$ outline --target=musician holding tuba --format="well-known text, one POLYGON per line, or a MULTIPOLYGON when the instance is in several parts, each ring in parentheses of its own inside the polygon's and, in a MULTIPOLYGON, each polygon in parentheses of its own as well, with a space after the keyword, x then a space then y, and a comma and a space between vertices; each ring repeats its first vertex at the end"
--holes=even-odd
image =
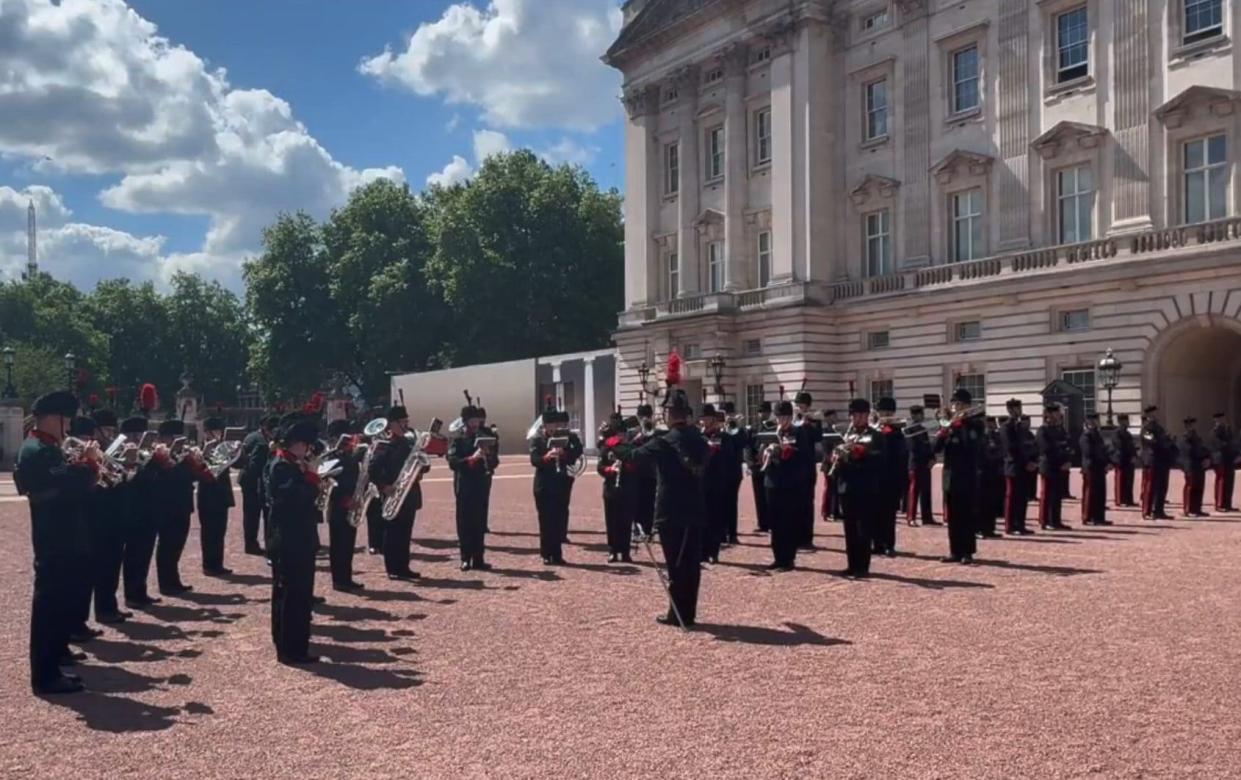
POLYGON ((485 562, 485 547, 492 476, 499 464, 497 439, 492 430, 483 427, 486 417, 485 410, 475 406, 467 393, 467 403, 461 410, 462 430, 453 441, 445 458, 454 475, 455 517, 458 536, 462 571, 491 569, 491 565, 485 562))
POLYGON ((564 565, 562 547, 568 531, 570 498, 575 479, 572 468, 583 453, 583 446, 579 437, 569 429, 570 416, 567 412, 557 410, 549 404, 542 415, 543 431, 529 442, 530 464, 535 467, 533 493, 538 515, 541 555, 544 565, 564 565))
MULTIPOLYGON (((207 576, 218 577, 230 575, 232 571, 224 567, 224 553, 229 511, 235 504, 229 466, 224 466, 217 474, 208 468, 197 471, 197 506, 199 519, 203 574, 207 576)), ((225 423, 221 417, 209 417, 202 422, 206 440, 205 451, 218 446, 224 441, 225 423)))
POLYGON ((352 565, 357 529, 349 520, 349 514, 353 504, 355 490, 359 478, 361 461, 358 454, 356 437, 349 435, 350 423, 346 420, 336 420, 329 424, 327 431, 328 441, 336 444, 324 457, 339 461, 340 472, 335 478, 328 497, 329 564, 334 590, 345 592, 361 590, 363 586, 353 579, 352 565))
MULTIPOLYGON (((368 523, 383 523, 383 553, 385 570, 390 580, 416 580, 421 576, 410 568, 410 544, 416 513, 422 506, 421 486, 416 483, 411 486, 394 518, 389 521, 384 520, 384 502, 380 500, 372 501, 367 509, 368 523)), ((410 434, 408 413, 404 405, 393 405, 387 413, 388 427, 385 434, 372 443, 373 451, 368 468, 368 478, 383 499, 395 494, 401 472, 415 445, 410 434)))

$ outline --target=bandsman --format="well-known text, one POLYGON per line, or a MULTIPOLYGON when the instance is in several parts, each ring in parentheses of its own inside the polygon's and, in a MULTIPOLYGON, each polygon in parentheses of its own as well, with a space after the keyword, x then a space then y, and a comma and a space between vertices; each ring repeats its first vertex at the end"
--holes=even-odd
MULTIPOLYGON (((850 423, 842 441, 828 457, 831 463, 830 473, 837 486, 843 516, 847 562, 843 575, 850 578, 868 578, 873 544, 878 552, 894 556, 895 517, 897 506, 891 495, 891 480, 895 469, 904 459, 893 459, 884 449, 900 437, 903 443, 903 434, 885 423, 883 428, 875 429, 869 425, 870 403, 865 399, 857 398, 849 403, 850 423), (889 522, 892 541, 888 541, 889 522)), ((895 411, 895 401, 888 410, 888 399, 880 399, 884 402, 880 412, 895 411)))
POLYGON ((564 565, 563 545, 567 536, 571 493, 575 478, 572 471, 574 465, 583 455, 583 446, 579 437, 568 429, 570 418, 567 412, 549 408, 542 413, 542 432, 529 442, 530 463, 535 469, 533 492, 538 518, 541 555, 544 565, 564 565))
POLYGON ((336 476, 328 498, 327 519, 329 538, 329 566, 334 590, 342 592, 362 590, 363 586, 353 579, 352 564, 357 533, 357 528, 350 523, 349 518, 353 506, 354 494, 360 475, 361 462, 357 452, 355 437, 349 436, 350 422, 342 419, 333 421, 327 428, 328 441, 334 446, 324 457, 339 461, 340 473, 336 476))
POLYGON ((158 427, 159 442, 151 459, 156 466, 155 491, 155 508, 158 532, 155 556, 157 580, 161 594, 166 596, 182 594, 193 589, 180 578, 179 565, 189 534, 194 506, 194 485, 202 470, 202 463, 186 450, 174 453, 174 445, 183 444, 184 424, 179 420, 164 420, 158 427))
POLYGON ((242 490, 244 552, 249 555, 263 555, 264 551, 259 542, 260 524, 265 539, 267 532, 267 522, 268 512, 265 487, 262 482, 271 450, 271 442, 274 429, 279 423, 279 417, 267 416, 260 421, 259 428, 251 433, 244 439, 241 459, 239 483, 242 490))
MULTIPOLYGON (((109 533, 100 503, 106 490, 97 485, 85 498, 82 507, 85 522, 87 555, 83 561, 84 565, 75 587, 76 595, 71 622, 72 627, 70 639, 74 642, 86 642, 99 636, 104 632, 90 627, 89 620, 94 593, 94 582, 93 573, 100 549, 109 533)), ((77 415, 70 423, 68 435, 78 441, 90 444, 94 452, 100 452, 94 438, 95 424, 91 417, 77 415)))
POLYGON ((728 505, 731 500, 735 512, 737 496, 733 489, 734 483, 733 471, 737 468, 738 462, 734 439, 723 430, 714 404, 704 403, 700 409, 699 422, 702 434, 708 443, 708 456, 704 478, 706 510, 706 527, 704 531, 704 559, 711 564, 719 563, 720 548, 728 537, 729 510, 728 505))
MULTIPOLYGON (((935 453, 929 432, 910 437, 907 442, 908 456, 908 494, 906 502, 906 517, 908 525, 915 526, 920 522, 925 525, 935 525, 932 507, 932 469, 935 462, 935 453)), ((910 406, 910 425, 917 425, 921 426, 925 424, 925 408, 920 405, 910 406)))
POLYGON ((1210 439, 1212 455, 1212 461, 1215 478, 1214 504, 1216 511, 1227 512, 1234 511, 1233 498, 1235 491, 1235 481, 1238 452, 1237 444, 1233 431, 1227 423, 1226 416, 1222 411, 1214 414, 1214 424, 1210 439))
MULTIPOLYGON (((909 455, 902 425, 895 419, 896 401, 890 397, 883 397, 878 399, 875 405, 879 418, 876 428, 866 440, 868 446, 871 439, 878 438, 880 443, 875 447, 876 453, 882 453, 883 463, 877 482, 881 486, 872 498, 878 502, 871 541, 873 553, 892 557, 896 556, 896 527, 901 497, 907 490, 909 455)), ((851 422, 850 431, 860 438, 864 438, 856 426, 852 404, 850 408, 851 422)))
POLYGON ((1028 475, 1036 474, 1038 467, 1037 460, 1030 458, 1026 444, 1026 431, 1022 423, 1022 401, 1011 397, 1006 405, 1009 416, 1000 432, 1004 450, 1005 500, 1004 516, 1005 520, 1005 533, 1011 535, 1025 535, 1033 533, 1027 527, 1029 492, 1028 475))
MULTIPOLYGON (((200 529, 203 573, 208 576, 227 576, 233 572, 224 565, 224 554, 229 512, 235 504, 230 469, 225 467, 218 475, 203 467, 198 473, 197 505, 200 529)), ((224 441, 225 423, 221 417, 209 417, 204 420, 203 427, 208 442, 218 444, 224 441)))
MULTIPOLYGON (((135 464, 133 474, 128 483, 129 535, 126 540, 122 573, 123 577, 125 605, 136 610, 160 602, 159 597, 149 595, 148 587, 149 571, 153 559, 158 533, 156 506, 157 501, 156 484, 161 468, 153 458, 149 458, 144 462, 135 464)), ((146 418, 134 416, 121 421, 121 433, 137 441, 141 440, 148 429, 149 422, 146 418)))
POLYGON ((1040 488, 1039 520, 1042 530, 1061 530, 1069 528, 1061 519, 1062 505, 1064 497, 1064 474, 1070 471, 1071 464, 1067 433, 1064 429, 1061 406, 1052 403, 1045 406, 1044 424, 1039 428, 1038 436, 1040 488))
POLYGON ((494 439, 490 432, 483 429, 486 413, 472 404, 468 404, 460 410, 464 428, 460 435, 452 441, 447 456, 447 462, 454 475, 455 520, 459 543, 460 565, 462 572, 473 569, 488 570, 492 566, 485 561, 485 544, 488 525, 489 499, 493 475, 499 464, 497 447, 481 443, 489 438, 494 439))
MULTIPOLYGON (((657 476, 653 466, 644 461, 638 461, 638 469, 636 473, 634 507, 636 532, 641 536, 649 537, 653 534, 657 476)), ((637 407, 637 415, 639 422, 639 431, 634 441, 635 448, 642 446, 664 432, 655 425, 653 405, 642 403, 637 407)))
POLYGON ((1185 427, 1179 447, 1181 466, 1184 475, 1183 500, 1184 517, 1201 518, 1209 516, 1202 510, 1205 490, 1205 475, 1212 462, 1210 451, 1195 428, 1197 421, 1195 417, 1186 417, 1183 422, 1185 427))
POLYGON ((999 536, 996 529, 997 520, 1004 516, 1005 501, 1004 446, 998 418, 989 415, 985 420, 984 456, 982 463, 981 486, 981 501, 978 534, 983 538, 995 538, 999 536))
POLYGON ((608 563, 632 562, 631 552, 634 500, 637 491, 632 479, 636 476, 637 464, 625 461, 623 456, 632 444, 627 433, 627 428, 637 426, 637 418, 626 421, 618 408, 601 427, 597 449, 596 470, 602 478, 602 488, 606 538, 609 551, 608 563))
POLYGON ((738 532, 739 497, 741 485, 744 480, 743 466, 749 437, 749 431, 738 423, 734 402, 724 401, 717 411, 717 419, 723 428, 724 434, 732 443, 732 454, 726 470, 729 498, 724 502, 725 518, 725 542, 730 545, 740 544, 738 532))
POLYGON ((1137 448, 1133 435, 1129 429, 1130 419, 1129 414, 1118 414, 1117 419, 1118 426, 1114 436, 1112 448, 1112 461, 1115 467, 1113 479, 1114 491, 1113 501, 1117 507, 1133 507, 1138 505, 1134 502, 1134 483, 1137 448))
POLYGON ((388 425, 385 438, 373 442, 374 450, 368 466, 368 477, 380 496, 367 506, 368 524, 374 523, 382 525, 384 567, 389 580, 418 580, 421 576, 411 569, 411 539, 417 511, 422 508, 421 474, 416 476, 394 519, 384 520, 384 500, 394 494, 403 468, 413 449, 409 434, 409 414, 403 405, 393 405, 386 413, 388 425))
POLYGON ((803 451, 803 456, 798 462, 802 464, 803 474, 799 489, 800 500, 798 515, 798 547, 807 550, 814 550, 814 509, 816 493, 818 454, 823 437, 823 424, 811 415, 812 395, 805 391, 799 391, 794 400, 797 412, 797 421, 798 447, 803 451))
MULTIPOLYGON (((92 522, 92 543, 95 620, 102 624, 121 623, 132 614, 120 609, 117 597, 126 545, 130 533, 129 522, 129 498, 130 488, 128 468, 122 481, 96 492, 92 522)), ((116 439, 119 425, 116 414, 110 410, 100 409, 91 414, 95 424, 95 440, 102 451, 106 451, 116 439)))
POLYGON ((781 401, 775 406, 776 425, 774 441, 763 446, 761 469, 765 478, 765 486, 773 561, 767 568, 784 572, 795 569, 797 549, 802 538, 801 517, 802 487, 806 478, 806 469, 803 461, 808 457, 806 450, 800 443, 799 433, 793 423, 793 405, 787 401, 781 401))
POLYGON ((1082 459, 1082 484, 1081 513, 1083 525, 1112 525, 1106 518, 1106 493, 1107 483, 1106 474, 1110 464, 1110 460, 1105 441, 1099 427, 1099 414, 1091 413, 1086 415, 1084 428, 1080 438, 1080 444, 1082 459))
POLYGON ((769 532, 768 510, 764 482, 764 475, 761 469, 761 454, 758 434, 774 430, 775 424, 772 418, 772 402, 762 401, 759 408, 759 420, 755 425, 749 426, 746 444, 746 463, 753 493, 756 512, 756 532, 761 534, 769 532))
POLYGON ((951 396, 951 416, 946 424, 937 434, 935 445, 936 453, 943 455, 943 472, 942 477, 945 506, 945 521, 948 527, 949 553, 944 562, 971 564, 976 550, 976 514, 978 510, 980 473, 984 442, 984 427, 980 416, 968 414, 972 401, 972 395, 963 388, 957 388, 951 396))
POLYGON ((1143 470, 1142 477, 1142 513, 1144 519, 1157 520, 1167 520, 1172 519, 1166 512, 1166 499, 1169 486, 1170 471, 1175 459, 1175 445, 1157 418, 1158 407, 1152 405, 1145 408, 1143 414, 1143 423, 1140 436, 1141 441, 1143 470))

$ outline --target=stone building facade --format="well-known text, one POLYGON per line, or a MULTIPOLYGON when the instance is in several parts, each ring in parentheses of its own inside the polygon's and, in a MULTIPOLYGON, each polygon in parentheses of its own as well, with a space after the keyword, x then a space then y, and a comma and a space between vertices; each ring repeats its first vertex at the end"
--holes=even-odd
POLYGON ((1104 408, 1093 367, 1109 347, 1124 366, 1113 396, 1116 411, 1137 414, 1142 403, 1160 403, 1169 419, 1241 412, 1241 200, 1241 60, 1235 56, 1241 13, 1235 3, 1216 0, 632 0, 625 5, 625 26, 604 60, 624 73, 626 111, 626 305, 616 330, 618 399, 629 406, 638 400, 640 364, 659 367, 672 347, 683 355, 693 389, 713 386, 710 358, 724 357, 723 386, 748 412, 783 385, 791 392, 804 384, 823 407, 841 407, 849 395, 895 395, 902 407, 965 384, 997 415, 1011 395, 1033 404, 1050 381, 1066 378, 1104 408))

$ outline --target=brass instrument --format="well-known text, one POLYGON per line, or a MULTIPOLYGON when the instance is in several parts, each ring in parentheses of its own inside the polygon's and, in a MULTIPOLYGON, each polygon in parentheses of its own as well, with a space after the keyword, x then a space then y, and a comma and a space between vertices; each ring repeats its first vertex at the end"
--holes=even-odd
POLYGON ((66 437, 62 443, 62 449, 68 461, 75 464, 83 464, 96 463, 99 468, 96 486, 105 488, 110 487, 124 480, 124 469, 120 464, 109 456, 93 442, 88 442, 75 437, 66 437))
POLYGON ((866 434, 874 434, 870 428, 860 432, 851 429, 845 432, 842 441, 833 448, 831 455, 831 465, 827 473, 828 478, 833 477, 841 463, 848 463, 852 458, 852 448, 866 434))
POLYGON ((408 431, 404 437, 411 442, 412 448, 403 465, 393 486, 392 492, 383 499, 383 510, 382 515, 384 520, 391 521, 396 518, 408 494, 430 467, 430 460, 423 447, 425 434, 421 435, 408 431))
POLYGON ((214 477, 218 478, 228 469, 232 467, 240 460, 243 450, 244 429, 233 428, 226 430, 223 439, 210 442, 204 446, 202 454, 206 466, 214 477))
POLYGON ((772 431, 763 431, 758 434, 757 440, 762 449, 760 472, 765 472, 771 464, 773 457, 777 455, 777 450, 787 446, 796 446, 796 435, 778 430, 772 431))
POLYGON ((370 443, 360 465, 360 469, 347 519, 351 526, 358 527, 366 513, 367 503, 378 494, 370 483, 368 471, 370 462, 378 446, 386 446, 386 442, 379 438, 388 425, 387 418, 374 418, 364 426, 363 435, 371 439, 370 443))

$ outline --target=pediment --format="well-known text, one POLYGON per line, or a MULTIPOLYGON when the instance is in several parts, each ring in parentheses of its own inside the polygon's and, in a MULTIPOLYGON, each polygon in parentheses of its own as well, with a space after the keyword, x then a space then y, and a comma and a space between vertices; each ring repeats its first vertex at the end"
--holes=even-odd
POLYGON ((725 215, 720 211, 713 209, 705 209, 700 214, 693 222, 694 227, 701 227, 713 225, 722 225, 725 221, 725 215))
POLYGON ((989 171, 994 158, 988 154, 959 149, 956 149, 946 155, 931 168, 931 172, 941 184, 948 184, 957 173, 964 172, 968 175, 975 176, 986 175, 989 171))
POLYGON ((638 46, 678 27, 680 23, 692 17, 711 10, 711 6, 717 6, 726 0, 649 0, 648 4, 622 29, 618 37, 603 57, 605 63, 615 66, 625 57, 626 53, 638 46))
POLYGON ((1224 88, 1195 85, 1184 90, 1154 110, 1154 114, 1157 119, 1168 127, 1177 128, 1194 112, 1203 108, 1216 116, 1227 116, 1233 113, 1236 103, 1241 100, 1241 92, 1224 88))
POLYGON ((860 207, 870 198, 875 197, 882 199, 892 199, 896 189, 900 186, 900 181, 887 177, 874 174, 868 174, 850 191, 849 196, 854 205, 860 207))
POLYGON ((1054 158, 1062 148, 1073 146, 1084 148, 1094 148, 1099 145, 1108 132, 1106 128, 1099 126, 1065 120, 1059 122, 1032 142, 1031 146, 1046 159, 1054 158))

